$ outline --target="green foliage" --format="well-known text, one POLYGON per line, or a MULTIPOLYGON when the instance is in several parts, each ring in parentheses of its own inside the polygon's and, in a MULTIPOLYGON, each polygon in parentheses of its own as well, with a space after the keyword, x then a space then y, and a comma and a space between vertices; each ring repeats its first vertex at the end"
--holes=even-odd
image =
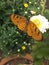
POLYGON ((10 16, 12 13, 21 14, 23 16, 25 8, 23 8, 24 6, 23 6, 24 1, 22 1, 22 0, 18 1, 18 0, 14 0, 13 2, 12 0, 5 0, 5 1, 0 1, 1 4, 0 4, 0 13, 1 15, 0 15, 0 48, 3 51, 3 56, 5 56, 5 57, 9 55, 11 55, 15 53, 21 53, 21 54, 30 53, 31 52, 31 44, 33 44, 33 39, 32 42, 30 44, 31 38, 27 34, 19 30, 18 28, 12 24, 11 20, 10 20, 10 16), (22 46, 25 46, 26 49, 25 50, 22 49, 22 46), (19 10, 20 9, 20 6, 23 10, 19 10), (22 3, 21 5, 20 3, 22 3), (21 13, 21 12, 23 12, 21 13), (20 5, 19 4, 20 4, 20 5), (29 50, 29 51, 28 51, 29 50))
POLYGON ((41 61, 40 59, 36 61, 34 65, 40 65, 38 64, 42 65, 42 63, 43 65, 42 60, 41 61))
POLYGON ((17 64, 20 65, 24 65, 22 64, 17 64))
POLYGON ((44 14, 47 18, 49 21, 49 9, 46 9, 44 13, 44 14))

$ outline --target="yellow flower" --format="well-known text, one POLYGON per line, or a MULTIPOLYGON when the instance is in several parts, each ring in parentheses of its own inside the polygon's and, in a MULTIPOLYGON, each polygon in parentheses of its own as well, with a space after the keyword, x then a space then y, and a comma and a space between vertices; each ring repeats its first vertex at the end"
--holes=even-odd
POLYGON ((26 48, 26 46, 22 46, 22 50, 25 50, 26 48))
POLYGON ((24 7, 27 8, 29 6, 28 3, 24 3, 24 7))
POLYGON ((30 10, 31 14, 36 14, 36 12, 35 11, 31 11, 30 10))

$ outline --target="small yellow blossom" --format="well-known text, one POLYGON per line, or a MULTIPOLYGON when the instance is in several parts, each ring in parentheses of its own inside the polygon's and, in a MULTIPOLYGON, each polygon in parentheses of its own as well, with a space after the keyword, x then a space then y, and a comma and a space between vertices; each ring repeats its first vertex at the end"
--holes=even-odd
POLYGON ((31 11, 30 10, 31 14, 36 14, 36 12, 35 11, 31 11))
POLYGON ((24 7, 27 8, 29 6, 28 3, 24 3, 24 7))
POLYGON ((25 50, 26 48, 26 46, 22 46, 22 50, 25 50))

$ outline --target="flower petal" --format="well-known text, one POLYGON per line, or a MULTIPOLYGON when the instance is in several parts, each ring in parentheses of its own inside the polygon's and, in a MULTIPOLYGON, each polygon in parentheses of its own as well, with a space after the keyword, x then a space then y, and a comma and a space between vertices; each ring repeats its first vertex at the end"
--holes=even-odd
POLYGON ((47 18, 43 16, 39 14, 40 15, 33 16, 30 18, 30 22, 31 20, 38 28, 42 33, 46 32, 46 29, 49 29, 49 24, 48 19, 45 19, 47 18))

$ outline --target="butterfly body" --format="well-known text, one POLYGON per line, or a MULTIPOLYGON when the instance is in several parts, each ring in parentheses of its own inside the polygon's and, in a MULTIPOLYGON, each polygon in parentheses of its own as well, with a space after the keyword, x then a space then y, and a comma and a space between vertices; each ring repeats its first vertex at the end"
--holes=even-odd
POLYGON ((20 30, 25 32, 34 39, 37 40, 42 40, 42 34, 34 23, 30 21, 28 23, 27 20, 25 17, 13 14, 12 14, 10 18, 11 18, 12 23, 17 26, 20 30))

